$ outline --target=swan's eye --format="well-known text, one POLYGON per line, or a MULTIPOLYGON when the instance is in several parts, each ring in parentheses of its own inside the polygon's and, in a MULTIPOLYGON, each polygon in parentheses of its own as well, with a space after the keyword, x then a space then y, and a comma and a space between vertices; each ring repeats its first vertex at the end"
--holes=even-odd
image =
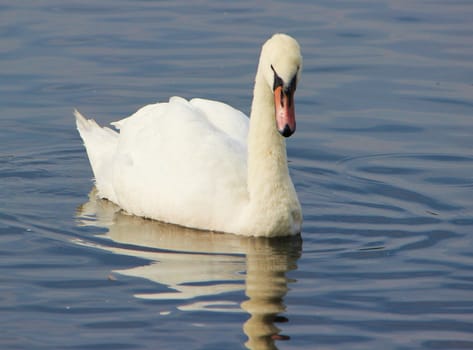
MULTIPOLYGON (((273 91, 278 87, 283 87, 284 89, 284 82, 281 77, 277 74, 273 66, 271 64, 271 69, 273 70, 274 74, 273 87, 273 91)), ((297 80, 297 72, 284 90, 286 93, 293 92, 296 90, 297 80)), ((299 66, 298 69, 296 70, 299 70, 299 66)))
POLYGON ((292 79, 288 87, 288 90, 291 91, 295 91, 297 86, 297 72, 292 79))
POLYGON ((298 72, 300 68, 299 65, 295 74, 291 80, 288 86, 288 90, 294 92, 296 90, 297 84, 297 78, 298 72))
POLYGON ((275 70, 273 66, 271 64, 271 69, 273 70, 274 74, 273 87, 273 91, 278 87, 283 86, 284 84, 283 80, 279 77, 275 70))

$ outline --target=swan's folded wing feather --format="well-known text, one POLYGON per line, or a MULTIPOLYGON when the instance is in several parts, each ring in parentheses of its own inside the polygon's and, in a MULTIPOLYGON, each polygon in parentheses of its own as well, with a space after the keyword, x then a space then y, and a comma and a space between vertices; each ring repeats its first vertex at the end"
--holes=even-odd
MULTIPOLYGON (((127 119, 119 122, 120 135, 114 167, 114 186, 116 190, 119 205, 137 215, 156 218, 177 223, 185 223, 190 226, 198 227, 215 226, 213 222, 204 222, 212 219, 227 220, 234 211, 233 205, 242 205, 237 202, 247 200, 246 173, 246 137, 245 133, 247 120, 242 113, 232 109, 231 113, 241 120, 234 122, 238 136, 230 137, 226 131, 230 132, 231 121, 220 123, 212 123, 219 113, 215 112, 209 119, 204 110, 181 98, 171 98, 170 102, 146 106, 127 119), (229 208, 222 208, 221 203, 229 203, 229 208), (214 215, 217 210, 220 215, 214 215), (241 138, 245 140, 243 145, 241 138)), ((211 105, 220 107, 220 112, 228 111, 231 107, 213 102, 204 102, 207 111, 211 105)), ((221 117, 229 117, 225 113, 221 117)))
POLYGON ((198 109, 203 113, 210 124, 233 139, 241 143, 246 147, 249 123, 249 118, 243 113, 227 104, 217 101, 195 98, 190 101, 190 104, 198 109))

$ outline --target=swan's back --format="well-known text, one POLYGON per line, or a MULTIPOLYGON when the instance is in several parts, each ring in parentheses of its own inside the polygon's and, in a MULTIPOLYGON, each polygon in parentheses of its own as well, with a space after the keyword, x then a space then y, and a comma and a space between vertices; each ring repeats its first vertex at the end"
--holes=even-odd
MULTIPOLYGON (((247 186, 247 148, 248 119, 244 114, 221 102, 199 99, 189 101, 174 96, 168 103, 159 103, 145 106, 131 116, 112 124, 121 132, 113 141, 104 139, 102 144, 87 145, 88 141, 84 138, 88 152, 91 148, 106 149, 114 148, 114 152, 105 152, 99 162, 91 162, 100 196, 112 200, 127 211, 136 215, 172 222, 180 222, 193 227, 218 227, 223 222, 232 220, 239 207, 245 205, 248 199, 247 186), (101 163, 102 167, 96 167, 94 163, 101 163)), ((94 136, 104 133, 105 128, 94 126, 94 136)), ((78 122, 78 127, 82 134, 82 124, 78 122)))

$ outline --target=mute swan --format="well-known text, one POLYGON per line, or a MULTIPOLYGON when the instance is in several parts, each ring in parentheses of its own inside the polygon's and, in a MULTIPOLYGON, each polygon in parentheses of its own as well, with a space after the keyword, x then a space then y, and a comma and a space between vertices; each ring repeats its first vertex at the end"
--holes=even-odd
POLYGON ((76 109, 75 113, 77 127, 84 142, 94 175, 99 197, 107 199, 117 204, 128 213, 192 228, 251 236, 286 236, 300 233, 302 221, 301 207, 288 170, 285 138, 294 133, 296 127, 294 107, 294 92, 302 71, 302 59, 297 41, 285 34, 275 34, 263 45, 256 75, 250 120, 241 112, 221 102, 201 99, 186 100, 179 97, 173 97, 166 103, 149 104, 128 117, 112 124, 119 132, 100 126, 92 119, 87 120, 76 109))

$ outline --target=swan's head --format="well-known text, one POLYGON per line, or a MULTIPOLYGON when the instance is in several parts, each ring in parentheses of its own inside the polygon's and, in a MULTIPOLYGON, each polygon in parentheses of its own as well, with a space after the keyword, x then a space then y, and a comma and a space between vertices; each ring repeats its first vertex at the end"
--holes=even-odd
POLYGON ((299 45, 295 39, 285 34, 275 34, 264 44, 261 53, 259 67, 268 85, 274 93, 275 115, 277 128, 281 135, 285 137, 289 137, 295 132, 296 126, 295 116, 294 97, 295 90, 301 74, 302 66, 302 58, 299 45))

